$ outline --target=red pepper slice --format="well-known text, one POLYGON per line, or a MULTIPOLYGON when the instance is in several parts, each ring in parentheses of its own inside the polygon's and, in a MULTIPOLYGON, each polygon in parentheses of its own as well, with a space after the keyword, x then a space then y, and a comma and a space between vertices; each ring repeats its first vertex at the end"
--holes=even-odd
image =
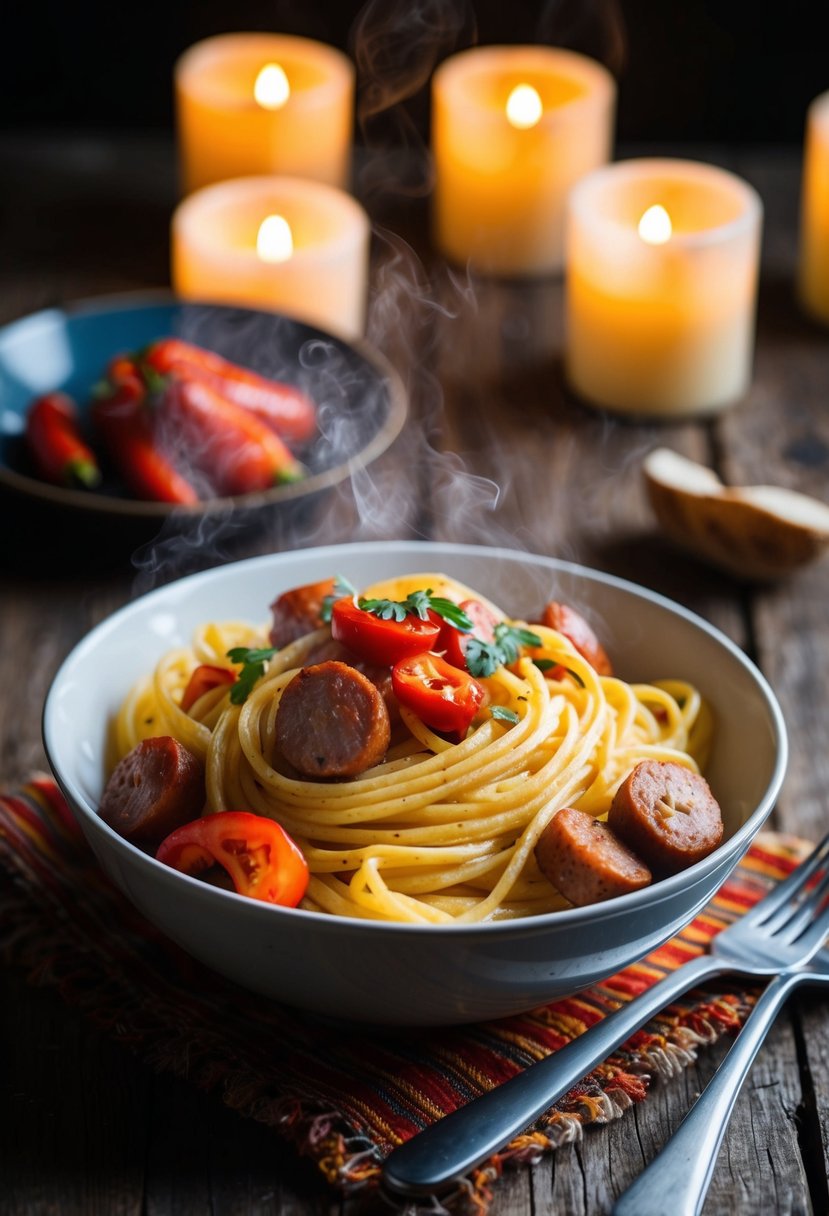
POLYGON ((120 358, 109 365, 109 389, 92 404, 92 416, 112 459, 128 488, 139 498, 181 505, 191 505, 200 501, 196 490, 175 468, 159 448, 155 440, 152 416, 145 402, 146 389, 134 365, 128 360, 120 358))
POLYGON ((188 712, 199 698, 212 689, 220 686, 233 684, 236 679, 236 675, 232 670, 216 665, 202 664, 194 669, 184 690, 180 706, 184 712, 188 712))
POLYGON ((282 437, 295 442, 305 442, 316 431, 316 409, 310 398, 300 390, 290 385, 264 377, 223 358, 215 353, 179 339, 165 338, 152 343, 142 354, 140 361, 161 375, 172 375, 182 379, 199 380, 229 400, 253 413, 282 437))
POLYGON ((196 380, 181 380, 173 378, 166 386, 159 409, 159 430, 169 428, 192 462, 214 485, 219 495, 236 495, 265 490, 279 484, 296 481, 304 475, 302 467, 278 435, 252 414, 226 399, 207 384, 196 380))
POLYGON ((331 628, 334 639, 342 643, 364 660, 377 665, 390 665, 403 658, 430 650, 437 642, 444 621, 430 609, 427 620, 422 619, 415 613, 408 613, 402 621, 383 619, 359 607, 352 598, 346 597, 335 601, 332 611, 331 628))
POLYGON ((452 626, 450 622, 445 622, 437 649, 443 651, 445 660, 458 668, 467 669, 466 650, 472 638, 492 644, 495 639, 495 627, 498 623, 498 619, 492 611, 481 602, 473 599, 469 599, 458 605, 473 620, 473 629, 467 632, 463 632, 452 626))
POLYGON ((469 674, 434 654, 422 653, 400 660, 392 669, 393 690, 401 704, 407 707, 428 726, 442 733, 463 736, 487 696, 485 688, 469 674))
POLYGON ((25 432, 26 441, 40 476, 51 483, 70 486, 77 484, 91 489, 100 482, 101 475, 95 455, 81 437, 77 407, 72 398, 61 392, 52 392, 37 398, 30 406, 26 417, 25 432))
POLYGON ((229 875, 238 893, 261 901, 295 907, 306 892, 309 876, 308 866, 300 849, 279 824, 268 818, 243 811, 227 811, 209 815, 179 827, 163 840, 156 853, 158 860, 188 875, 196 875, 218 863, 229 875))

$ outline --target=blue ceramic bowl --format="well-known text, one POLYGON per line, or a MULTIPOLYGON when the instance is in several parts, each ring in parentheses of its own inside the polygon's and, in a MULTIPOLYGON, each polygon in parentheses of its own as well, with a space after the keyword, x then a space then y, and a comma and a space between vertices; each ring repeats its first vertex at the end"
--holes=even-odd
POLYGON ((142 518, 160 523, 170 515, 196 515, 240 506, 252 508, 294 500, 336 484, 381 454, 398 434, 405 419, 406 407, 402 384, 385 358, 366 344, 350 343, 285 316, 238 308, 178 302, 171 294, 161 292, 95 299, 62 309, 48 309, 0 328, 0 485, 14 494, 52 506, 98 516, 142 518), (299 482, 232 499, 213 498, 190 507, 136 500, 113 478, 94 491, 56 487, 37 479, 23 439, 25 414, 34 397, 58 389, 69 393, 85 411, 93 388, 113 354, 138 349, 163 336, 181 336, 261 373, 301 387, 316 403, 320 433, 299 453, 310 474, 299 482))

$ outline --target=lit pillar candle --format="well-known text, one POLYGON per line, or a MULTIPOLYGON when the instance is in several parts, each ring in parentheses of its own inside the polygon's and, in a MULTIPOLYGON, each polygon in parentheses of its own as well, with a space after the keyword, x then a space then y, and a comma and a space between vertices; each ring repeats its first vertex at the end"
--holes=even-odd
POLYGON ((182 185, 185 193, 216 182, 242 176, 273 174, 304 177, 343 187, 348 185, 353 124, 354 70, 351 60, 334 48, 305 38, 260 33, 221 35, 196 44, 180 57, 175 68, 175 95, 182 185))
POLYGON ((801 205, 801 235, 799 265, 799 288, 801 300, 809 312, 824 323, 829 323, 829 91, 816 99, 808 108, 801 205))
POLYGON ((762 207, 756 192, 740 178, 714 167, 682 160, 636 160, 613 164, 590 175, 573 190, 568 205, 565 286, 565 364, 567 380, 579 396, 600 407, 629 414, 678 416, 711 414, 738 401, 749 387, 753 352, 762 207))
POLYGON ((433 75, 432 143, 435 167, 433 222, 435 244, 449 260, 494 275, 540 275, 561 269, 564 207, 567 192, 580 177, 609 160, 616 90, 612 77, 601 65, 579 54, 546 47, 496 47, 467 49, 445 61, 433 75))
POLYGON ((196 191, 177 206, 172 223, 172 281, 175 292, 184 298, 209 302, 235 304, 283 312, 350 339, 362 335, 365 323, 370 227, 366 212, 351 196, 331 186, 298 178, 240 178, 196 191))

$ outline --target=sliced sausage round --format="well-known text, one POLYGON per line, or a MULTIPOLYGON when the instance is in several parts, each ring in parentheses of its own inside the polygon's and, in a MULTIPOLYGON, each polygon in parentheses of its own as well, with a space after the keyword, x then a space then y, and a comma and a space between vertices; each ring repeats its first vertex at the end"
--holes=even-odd
POLYGON ((348 665, 365 675, 379 690, 385 702, 392 728, 400 719, 400 708, 398 700, 394 692, 390 667, 371 664, 360 658, 342 643, 332 637, 328 637, 313 647, 304 660, 306 666, 312 666, 327 661, 335 660, 348 665))
POLYGON ((121 836, 141 847, 154 849, 174 829, 199 817, 205 802, 204 768, 201 761, 172 737, 164 736, 143 740, 117 764, 104 789, 99 810, 101 817, 121 836))
POLYGON ((283 691, 276 719, 277 745, 287 761, 302 774, 319 778, 356 776, 381 761, 389 745, 390 733, 389 715, 382 695, 375 685, 361 672, 342 662, 332 660, 302 668, 283 691))
POLYGON ((612 663, 591 626, 577 611, 567 604, 550 600, 545 606, 540 623, 564 635, 574 647, 590 664, 598 675, 611 676, 613 672, 612 663))
POLYGON ((536 861, 543 875, 575 906, 584 906, 638 890, 650 884, 652 877, 651 871, 606 825, 584 812, 574 808, 562 808, 549 823, 535 846, 536 861))
POLYGON ((706 781, 702 776, 679 764, 668 761, 645 760, 639 763, 620 786, 614 798, 608 817, 608 825, 659 874, 677 873, 705 857, 723 841, 723 824, 721 810, 706 781))
POLYGON ((315 583, 293 588, 281 594, 270 606, 272 621, 269 637, 272 646, 282 649, 299 638, 321 627, 323 623, 322 617, 323 603, 326 598, 334 594, 335 578, 331 578, 315 583))

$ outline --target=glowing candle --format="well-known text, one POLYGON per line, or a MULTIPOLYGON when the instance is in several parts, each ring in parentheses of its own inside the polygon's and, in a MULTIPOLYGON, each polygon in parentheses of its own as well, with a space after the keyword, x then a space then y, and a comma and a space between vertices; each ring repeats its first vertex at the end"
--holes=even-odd
POLYGON ((440 66, 433 78, 432 142, 435 164, 433 222, 435 243, 448 260, 494 275, 538 275, 561 269, 565 195, 579 178, 607 161, 611 147, 616 84, 600 64, 576 53, 545 47, 520 46, 477 48, 454 55, 440 66))
POLYGON ((756 192, 740 178, 714 167, 681 160, 639 160, 618 163, 596 171, 573 189, 568 206, 565 285, 565 364, 568 383, 588 402, 613 411, 650 416, 708 415, 735 403, 746 393, 751 377, 762 208, 756 192))
POLYGON ((351 196, 331 186, 302 179, 268 177, 235 179, 194 192, 177 207, 172 221, 172 280, 175 291, 184 298, 210 302, 237 304, 283 312, 347 338, 357 338, 364 330, 367 286, 370 227, 366 213, 351 196))
POLYGON ((808 110, 803 175, 801 206, 801 231, 798 283, 801 300, 808 311, 817 319, 829 324, 829 91, 814 100, 808 110))
POLYGON ((182 183, 185 193, 229 178, 265 174, 299 176, 343 187, 348 184, 353 121, 354 69, 350 60, 336 49, 308 39, 263 33, 221 35, 198 43, 181 56, 175 67, 176 106, 182 183))

